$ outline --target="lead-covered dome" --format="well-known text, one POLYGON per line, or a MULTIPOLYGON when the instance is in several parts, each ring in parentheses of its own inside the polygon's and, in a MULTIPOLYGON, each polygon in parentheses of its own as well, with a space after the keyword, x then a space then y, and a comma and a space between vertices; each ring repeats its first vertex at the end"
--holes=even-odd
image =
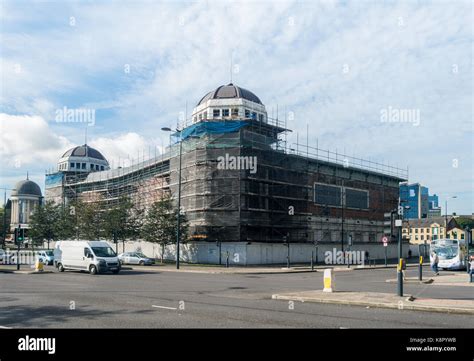
POLYGON ((71 156, 78 157, 86 157, 103 160, 106 161, 105 157, 97 150, 85 144, 86 145, 77 146, 71 149, 70 149, 63 154, 62 158, 71 156))
POLYGON ((240 98, 245 99, 251 101, 255 103, 262 104, 261 100, 252 92, 231 83, 227 85, 223 85, 212 91, 208 93, 198 102, 197 106, 204 103, 210 99, 236 99, 240 98))
POLYGON ((39 185, 32 181, 27 179, 28 180, 24 180, 20 181, 15 185, 14 189, 11 194, 13 196, 33 196, 42 197, 41 189, 40 189, 39 185))

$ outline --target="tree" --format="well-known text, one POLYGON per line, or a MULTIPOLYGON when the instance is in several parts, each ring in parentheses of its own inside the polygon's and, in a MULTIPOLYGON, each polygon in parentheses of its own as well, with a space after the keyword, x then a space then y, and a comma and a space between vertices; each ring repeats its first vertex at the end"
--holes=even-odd
MULTIPOLYGON (((170 243, 176 241, 177 219, 178 209, 174 207, 173 202, 170 196, 166 196, 161 199, 153 203, 146 213, 141 231, 142 238, 146 241, 161 244, 162 249, 161 256, 161 262, 163 262, 163 258, 165 246, 170 243)), ((180 215, 180 241, 187 238, 188 226, 188 222, 185 215, 180 215)))
POLYGON ((40 241, 43 242, 45 238, 48 243, 48 248, 51 240, 55 240, 57 237, 57 224, 59 215, 60 207, 51 201, 47 201, 43 206, 37 206, 34 210, 29 221, 29 236, 32 240, 32 246, 36 242, 40 241))
POLYGON ((118 203, 103 211, 102 234, 104 238, 113 240, 117 244, 120 239, 124 242, 126 238, 133 238, 136 234, 137 221, 136 216, 136 212, 134 212, 134 206, 129 198, 124 197, 119 199, 118 203))

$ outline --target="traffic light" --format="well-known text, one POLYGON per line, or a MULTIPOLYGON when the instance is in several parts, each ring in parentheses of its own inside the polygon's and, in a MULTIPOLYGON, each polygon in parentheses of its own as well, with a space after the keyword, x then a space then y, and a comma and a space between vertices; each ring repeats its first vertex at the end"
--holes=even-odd
POLYGON ((384 214, 384 235, 391 239, 393 232, 393 213, 391 212, 387 212, 385 213, 384 214))
POLYGON ((14 241, 16 245, 23 243, 24 239, 24 232, 25 230, 19 227, 14 229, 14 241))

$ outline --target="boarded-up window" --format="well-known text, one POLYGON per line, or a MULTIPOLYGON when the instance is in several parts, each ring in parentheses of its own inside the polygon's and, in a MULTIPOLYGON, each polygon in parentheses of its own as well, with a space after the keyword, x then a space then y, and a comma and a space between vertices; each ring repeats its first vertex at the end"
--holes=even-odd
POLYGON ((341 206, 341 188, 337 186, 319 184, 315 183, 314 188, 314 202, 318 204, 334 206, 341 206))
POLYGON ((368 207, 368 192, 363 190, 358 190, 347 188, 345 190, 345 206, 350 208, 354 208, 367 209, 368 207))

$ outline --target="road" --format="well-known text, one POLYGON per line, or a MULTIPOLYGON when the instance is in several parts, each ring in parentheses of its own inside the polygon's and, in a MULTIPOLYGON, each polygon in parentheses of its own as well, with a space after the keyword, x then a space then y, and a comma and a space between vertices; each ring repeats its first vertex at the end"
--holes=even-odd
MULTIPOLYGON (((125 327, 160 328, 230 327, 235 328, 285 327, 342 328, 389 328, 448 327, 453 328, 474 327, 473 316, 436 313, 295 302, 293 307, 286 301, 272 300, 271 295, 275 293, 318 289, 322 287, 322 272, 281 274, 209 274, 124 270, 118 275, 104 275, 92 276, 86 273, 71 272, 36 275, 14 274, 0 274, 0 327, 56 328, 66 327, 121 328, 125 327)), ((359 291, 396 292, 396 284, 385 283, 386 279, 395 277, 394 270, 380 269, 358 271, 336 272, 336 286, 338 290, 359 291)), ((405 284, 405 293, 422 297, 472 299, 472 288, 405 284)), ((415 276, 416 270, 408 270, 408 276, 415 276)))

